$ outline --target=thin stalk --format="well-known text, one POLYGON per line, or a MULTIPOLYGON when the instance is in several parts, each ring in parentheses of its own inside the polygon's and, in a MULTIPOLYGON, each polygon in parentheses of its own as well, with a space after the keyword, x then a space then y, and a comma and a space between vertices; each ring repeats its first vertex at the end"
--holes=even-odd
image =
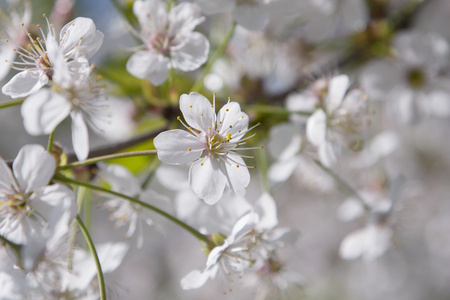
POLYGON ((84 186, 91 189, 103 192, 119 197, 140 205, 170 220, 189 232, 201 241, 208 243, 209 239, 204 235, 192 227, 173 216, 154 206, 147 203, 141 201, 135 198, 116 192, 112 191, 108 189, 93 185, 73 179, 58 174, 54 176, 54 179, 62 181, 68 183, 76 184, 77 185, 84 186))
POLYGON ((14 106, 22 104, 25 100, 26 99, 19 99, 21 100, 16 100, 0 103, 0 109, 12 106, 14 106))
POLYGON ((347 183, 331 170, 328 168, 324 166, 319 162, 315 161, 316 164, 329 175, 336 181, 341 189, 350 196, 352 196, 358 200, 364 208, 366 211, 370 211, 371 209, 358 193, 347 183))
POLYGON ((105 285, 104 278, 101 266, 95 246, 90 236, 88 231, 80 217, 77 214, 76 220, 78 223, 81 230, 82 231, 86 241, 93 256, 94 260, 97 270, 97 274, 100 290, 100 299, 105 300, 106 300, 106 290, 105 285))
POLYGON ((55 131, 54 129, 50 134, 49 137, 47 149, 48 152, 51 153, 53 148, 54 135, 55 131))
POLYGON ((58 168, 62 170, 67 169, 68 169, 80 166, 88 165, 96 163, 101 161, 118 158, 123 158, 127 157, 140 156, 148 155, 157 153, 157 150, 146 150, 144 151, 135 151, 122 153, 118 153, 101 156, 92 158, 81 162, 79 161, 67 165, 61 166, 58 168))
POLYGON ((201 88, 202 88, 204 79, 211 69, 218 58, 221 57, 225 50, 230 40, 234 33, 236 27, 236 23, 235 21, 226 34, 224 39, 214 54, 208 62, 203 71, 201 75, 198 79, 194 84, 191 90, 193 92, 200 92, 201 88))

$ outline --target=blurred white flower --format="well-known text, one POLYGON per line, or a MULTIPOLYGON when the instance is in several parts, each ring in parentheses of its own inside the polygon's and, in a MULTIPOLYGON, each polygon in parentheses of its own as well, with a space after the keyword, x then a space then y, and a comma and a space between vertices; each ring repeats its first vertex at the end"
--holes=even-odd
POLYGON ((269 168, 268 173, 269 179, 274 186, 287 180, 294 174, 298 177, 302 183, 309 187, 323 191, 331 190, 334 185, 334 180, 321 169, 314 161, 311 157, 312 155, 304 142, 298 126, 292 123, 284 123, 271 127, 269 134, 268 151, 275 160, 269 168))
MULTIPOLYGON (((302 113, 312 112, 312 115, 308 118, 306 126, 306 135, 309 142, 318 148, 318 152, 321 163, 326 167, 330 167, 334 165, 344 146, 352 148, 352 150, 359 150, 362 129, 365 127, 364 119, 367 115, 367 102, 366 95, 361 90, 355 89, 348 91, 350 84, 349 79, 347 75, 339 75, 331 78, 330 80, 323 78, 317 80, 312 84, 310 89, 305 92, 291 95, 287 100, 287 109, 293 112, 293 120, 298 122, 300 116, 295 116, 296 111, 302 113)), ((301 116, 300 121, 303 120, 301 116)))
MULTIPOLYGON (((149 209, 140 205, 118 197, 112 197, 104 201, 103 206, 111 211, 110 219, 115 222, 116 227, 128 226, 126 238, 132 237, 137 232, 137 248, 141 248, 143 244, 143 223, 150 226, 154 224, 149 209)), ((163 202, 168 203, 169 201, 167 197, 157 193, 151 189, 142 190, 140 181, 125 167, 117 164, 110 164, 105 166, 102 164, 99 176, 109 184, 112 190, 118 192, 145 202, 163 202)))
POLYGON ((221 199, 226 184, 237 194, 243 196, 250 181, 250 173, 242 157, 253 157, 236 153, 241 150, 251 150, 260 148, 238 148, 254 135, 243 138, 252 128, 248 129, 249 117, 241 111, 240 106, 237 102, 229 102, 221 108, 218 114, 215 113, 215 95, 213 105, 203 96, 197 93, 183 94, 180 98, 180 108, 188 125, 182 123, 189 131, 185 131, 177 129, 161 133, 153 140, 160 160, 170 164, 183 164, 192 163, 189 174, 190 186, 195 194, 209 204, 214 204, 221 199))
POLYGON ((45 151, 43 147, 39 145, 25 145, 19 152, 13 163, 13 173, 9 168, 3 159, 0 158, 0 234, 12 241, 19 244, 23 244, 32 236, 36 234, 47 226, 51 225, 64 213, 69 213, 70 217, 68 223, 74 218, 77 212, 77 206, 73 192, 64 185, 60 184, 48 185, 53 176, 56 166, 55 160, 51 154, 45 151))
POLYGON ((402 123, 413 124, 425 116, 430 115, 441 117, 450 117, 450 91, 447 84, 449 78, 441 73, 448 64, 448 56, 450 49, 446 40, 436 34, 413 31, 399 33, 394 37, 393 44, 395 51, 395 57, 372 61, 363 69, 361 76, 361 84, 372 100, 385 100, 387 105, 393 105, 395 114, 399 116, 402 123))
POLYGON ((26 99, 21 108, 21 113, 24 120, 24 127, 29 134, 34 135, 50 134, 64 119, 70 115, 72 120, 72 143, 75 153, 80 161, 84 160, 88 157, 89 151, 89 140, 87 124, 100 131, 96 125, 102 122, 108 124, 109 108, 104 93, 104 87, 98 84, 97 79, 92 73, 93 65, 90 65, 86 58, 81 57, 66 64, 68 72, 64 78, 55 78, 51 89, 43 89, 31 95, 26 99))
POLYGON ((137 18, 141 27, 141 32, 136 34, 144 43, 137 52, 130 57, 126 65, 127 71, 138 78, 146 79, 155 85, 161 85, 167 78, 171 68, 182 70, 184 72, 196 70, 207 60, 209 51, 209 42, 203 34, 193 31, 196 26, 204 21, 204 17, 201 16, 200 8, 195 4, 184 2, 175 6, 168 12, 166 8, 166 3, 158 0, 149 0, 143 1, 139 0, 134 2, 133 7, 133 11, 137 18))
POLYGON ((276 228, 278 223, 276 206, 273 198, 265 192, 258 200, 252 210, 240 217, 233 226, 229 235, 225 237, 223 234, 212 236, 216 246, 209 252, 206 264, 206 268, 202 271, 196 270, 192 271, 182 279, 181 283, 182 289, 194 289, 199 288, 205 284, 208 279, 214 279, 219 271, 224 273, 229 281, 234 276, 242 278, 243 274, 251 269, 259 269, 262 263, 278 248, 283 247, 287 244, 293 244, 297 238, 297 231, 287 228, 276 228))
POLYGON ((23 8, 23 11, 21 15, 13 10, 9 10, 9 17, 0 9, 0 23, 2 30, 0 33, 0 40, 6 42, 1 44, 0 45, 0 82, 6 76, 11 68, 9 62, 14 61, 17 53, 16 48, 23 46, 27 38, 26 31, 17 25, 21 24, 25 24, 23 25, 26 29, 29 25, 31 17, 31 9, 27 2, 26 2, 23 8))
POLYGON ((1 88, 3 93, 14 98, 25 97, 36 92, 44 86, 50 81, 69 77, 68 76, 69 71, 66 63, 81 56, 88 58, 95 54, 100 47, 103 41, 103 34, 97 30, 94 23, 91 19, 87 18, 78 17, 64 26, 61 30, 59 40, 52 25, 47 20, 49 32, 46 37, 40 26, 42 38, 33 39, 31 35, 27 32, 30 43, 27 50, 19 45, 14 45, 17 47, 16 51, 19 55, 20 61, 11 62, 11 67, 20 71, 6 84, 1 88))

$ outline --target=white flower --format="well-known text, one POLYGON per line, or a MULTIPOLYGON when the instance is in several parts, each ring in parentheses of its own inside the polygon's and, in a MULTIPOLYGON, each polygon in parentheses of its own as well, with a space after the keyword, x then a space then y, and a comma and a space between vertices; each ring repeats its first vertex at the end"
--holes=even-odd
POLYGON ((181 283, 182 289, 195 289, 203 286, 208 279, 214 279, 219 271, 223 272, 229 280, 233 276, 237 275, 240 279, 244 273, 251 269, 259 269, 261 266, 277 248, 283 247, 287 244, 293 244, 297 238, 297 231, 287 228, 275 228, 278 223, 276 206, 273 198, 265 192, 258 200, 253 209, 239 218, 232 228, 229 236, 217 235, 212 238, 216 246, 209 252, 206 264, 206 268, 202 271, 196 270, 192 271, 182 279, 181 283))
POLYGON ((312 115, 308 118, 306 126, 306 135, 309 142, 317 147, 319 156, 321 163, 327 167, 331 167, 337 162, 337 158, 343 147, 348 145, 354 150, 358 150, 360 145, 360 132, 364 127, 363 118, 366 117, 366 98, 364 93, 356 88, 347 93, 350 83, 347 75, 338 75, 329 80, 319 79, 312 85, 312 89, 306 92, 293 96, 289 97, 287 104, 289 110, 294 113, 297 111, 313 111, 312 115))
POLYGON ((23 104, 21 108, 21 112, 24 122, 24 127, 29 134, 34 135, 50 134, 64 119, 70 115, 72 122, 72 142, 77 158, 81 161, 85 160, 88 156, 89 152, 89 140, 87 124, 99 131, 97 124, 102 122, 106 124, 109 110, 108 109, 107 100, 104 95, 104 87, 97 83, 97 78, 91 73, 93 68, 83 56, 66 64, 68 71, 64 78, 55 78, 51 89, 44 88, 28 97, 23 104))
POLYGON ((126 65, 127 70, 134 76, 142 79, 146 79, 155 85, 161 85, 167 78, 171 68, 178 69, 186 72, 198 69, 207 59, 209 51, 209 42, 203 34, 193 31, 196 26, 204 20, 200 13, 199 7, 194 4, 185 2, 177 5, 167 12, 166 7, 166 3, 158 0, 151 0, 143 1, 139 0, 134 2, 133 7, 133 11, 139 21, 141 28, 141 32, 136 34, 144 43, 143 47, 146 50, 139 50, 131 56, 126 65))
POLYGON ((14 242, 20 244, 24 243, 33 235, 42 230, 45 225, 53 224, 59 218, 62 213, 67 212, 71 215, 68 222, 72 220, 76 214, 77 208, 74 193, 65 186, 61 184, 48 185, 53 176, 56 166, 55 161, 51 154, 45 151, 43 147, 39 145, 25 145, 19 152, 13 163, 13 172, 9 169, 4 160, 0 158, 0 234, 14 242))
POLYGON ((233 16, 238 24, 250 30, 258 31, 260 30, 264 30, 270 20, 270 13, 267 4, 273 0, 195 0, 206 14, 214 14, 228 11, 232 11, 233 16))
MULTIPOLYGON (((128 226, 126 238, 132 237, 137 229, 137 248, 141 248, 143 244, 143 223, 150 226, 154 224, 149 209, 140 205, 118 197, 106 199, 103 205, 111 212, 110 219, 114 221, 117 227, 128 226)), ((167 197, 159 194, 151 189, 142 190, 141 184, 129 170, 122 166, 117 164, 111 164, 101 168, 100 177, 110 184, 112 190, 143 201, 164 203, 169 203, 167 197)))
POLYGON ((26 33, 23 29, 16 26, 19 24, 23 24, 27 28, 31 18, 31 9, 27 1, 24 6, 24 10, 21 16, 15 11, 9 11, 9 16, 7 16, 0 10, 0 24, 2 28, 2 32, 4 30, 5 35, 1 34, 0 39, 6 43, 0 45, 0 82, 7 75, 10 69, 10 64, 9 62, 14 60, 17 53, 16 48, 19 46, 23 46, 27 38, 26 33))
POLYGON ((240 150, 248 150, 257 148, 238 148, 239 145, 246 144, 246 140, 252 137, 243 138, 245 134, 253 128, 248 129, 249 120, 247 115, 241 111, 239 103, 229 102, 221 108, 218 114, 215 113, 215 99, 212 105, 205 97, 197 93, 183 94, 180 98, 180 108, 188 125, 183 124, 189 131, 185 131, 177 129, 160 133, 154 140, 154 144, 158 152, 158 156, 161 161, 171 164, 183 164, 192 163, 189 173, 190 185, 195 194, 209 204, 213 204, 219 201, 227 184, 234 192, 241 196, 245 194, 245 189, 250 181, 250 173, 242 157, 249 157, 236 152, 240 150))
POLYGON ((28 34, 30 42, 27 49, 17 45, 16 53, 19 54, 20 61, 11 62, 11 67, 22 72, 15 75, 2 89, 3 93, 14 98, 25 97, 39 90, 50 81, 56 78, 62 78, 67 77, 68 70, 66 63, 81 56, 88 58, 95 54, 103 42, 103 34, 96 29, 92 19, 79 17, 64 26, 61 30, 59 40, 52 25, 48 23, 49 31, 46 37, 40 26, 42 37, 34 39, 28 34))
POLYGON ((435 34, 410 31, 398 33, 393 40, 393 47, 395 51, 396 57, 371 61, 363 70, 361 77, 361 84, 372 100, 386 100, 386 104, 394 108, 394 113, 399 116, 402 122, 411 124, 416 122, 425 116, 430 115, 441 117, 450 117, 450 91, 447 84, 448 78, 443 71, 448 65, 448 56, 450 48, 446 40, 435 34))
POLYGON ((331 190, 334 186, 334 180, 321 169, 311 157, 310 151, 305 140, 300 133, 300 128, 292 123, 282 123, 271 128, 269 134, 268 150, 272 157, 276 159, 269 168, 268 173, 269 179, 274 186, 287 180, 294 174, 299 178, 302 183, 309 187, 323 191, 331 190))

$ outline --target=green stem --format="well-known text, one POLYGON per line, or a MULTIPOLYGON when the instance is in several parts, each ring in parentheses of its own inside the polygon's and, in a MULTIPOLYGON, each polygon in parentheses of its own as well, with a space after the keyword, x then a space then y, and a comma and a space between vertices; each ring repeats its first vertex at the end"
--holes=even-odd
POLYGON ((135 151, 122 153, 118 153, 107 155, 97 157, 85 160, 86 161, 80 162, 80 161, 70 164, 58 167, 62 170, 67 169, 68 169, 80 166, 88 165, 96 163, 101 161, 118 158, 123 158, 137 156, 142 156, 146 155, 155 154, 157 153, 157 150, 146 150, 144 151, 135 151))
POLYGON ((97 273, 100 290, 100 299, 105 300, 106 300, 106 291, 103 273, 101 267, 101 266, 95 246, 90 236, 88 231, 80 217, 77 214, 76 220, 78 223, 81 230, 82 231, 86 241, 93 256, 95 264, 97 269, 97 273))
POLYGON ((331 170, 319 162, 315 161, 316 164, 329 175, 336 181, 343 191, 349 195, 349 196, 353 196, 355 198, 359 201, 366 211, 370 211, 371 209, 358 193, 347 183, 331 170))
POLYGON ((54 135, 55 131, 54 129, 50 134, 49 137, 47 149, 48 152, 51 153, 53 148, 54 135))
POLYGON ((234 33, 236 27, 236 23, 235 21, 226 34, 224 39, 212 57, 208 62, 203 71, 201 75, 198 79, 194 84, 191 90, 193 92, 200 92, 201 88, 202 88, 204 79, 206 76, 210 71, 216 61, 224 52, 230 40, 234 33))
POLYGON ((25 100, 26 99, 22 99, 18 100, 15 100, 7 102, 0 103, 0 109, 12 106, 14 106, 22 104, 25 100))
POLYGON ((147 203, 141 201, 135 198, 116 192, 112 191, 108 189, 93 185, 63 176, 57 173, 53 178, 61 181, 78 185, 83 186, 95 190, 104 192, 127 200, 140 205, 170 220, 189 232, 203 242, 208 243, 209 239, 204 235, 192 227, 171 215, 156 207, 147 203))

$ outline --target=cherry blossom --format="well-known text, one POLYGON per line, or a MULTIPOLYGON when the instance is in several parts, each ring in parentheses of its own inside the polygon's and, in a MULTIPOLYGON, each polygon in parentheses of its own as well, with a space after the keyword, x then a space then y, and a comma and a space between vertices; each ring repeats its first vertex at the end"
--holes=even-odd
POLYGON ((127 70, 134 76, 142 79, 146 79, 155 85, 161 85, 167 78, 171 68, 178 69, 185 72, 196 70, 207 60, 209 51, 209 42, 203 34, 193 31, 196 26, 205 20, 201 15, 199 7, 195 4, 184 2, 175 6, 168 12, 166 8, 166 3, 158 0, 151 0, 143 1, 139 0, 134 2, 133 7, 133 11, 137 18, 141 27, 141 32, 136 34, 144 43, 137 52, 131 56, 126 65, 127 70))
POLYGON ((229 102, 221 108, 218 114, 215 113, 215 99, 212 105, 205 97, 197 93, 190 93, 189 95, 185 94, 180 97, 180 108, 188 125, 182 124, 189 130, 188 132, 178 129, 167 131, 159 134, 153 141, 158 152, 158 156, 161 161, 171 164, 183 164, 192 163, 189 173, 190 186, 195 194, 209 204, 214 204, 219 201, 222 196, 224 188, 227 184, 234 192, 241 196, 245 194, 245 189, 250 181, 250 173, 242 157, 254 157, 240 154, 236 151, 258 149, 253 147, 241 148, 237 146, 245 145, 247 140, 254 135, 243 138, 252 128, 248 128, 249 119, 247 115, 241 111, 240 106, 237 102, 229 102))

